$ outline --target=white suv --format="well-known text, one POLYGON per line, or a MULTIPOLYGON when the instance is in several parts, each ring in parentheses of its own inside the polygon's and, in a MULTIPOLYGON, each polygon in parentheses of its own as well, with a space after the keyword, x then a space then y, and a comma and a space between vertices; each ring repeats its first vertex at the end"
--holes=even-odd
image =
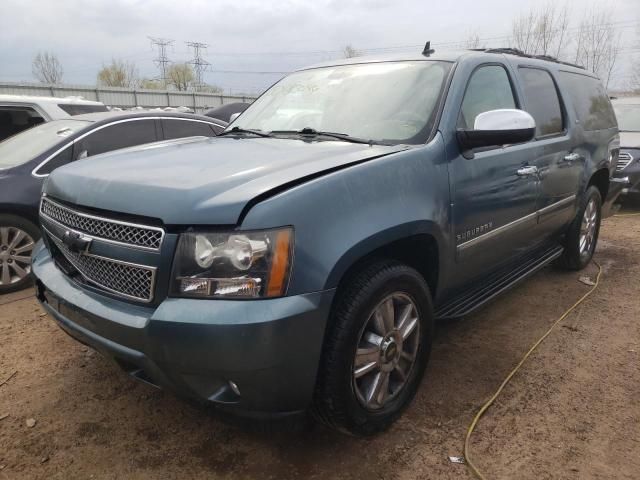
POLYGON ((67 97, 63 98, 14 95, 0 95, 0 142, 6 138, 36 125, 53 120, 61 119, 80 114, 107 111, 107 107, 100 102, 84 100, 80 97, 67 97))

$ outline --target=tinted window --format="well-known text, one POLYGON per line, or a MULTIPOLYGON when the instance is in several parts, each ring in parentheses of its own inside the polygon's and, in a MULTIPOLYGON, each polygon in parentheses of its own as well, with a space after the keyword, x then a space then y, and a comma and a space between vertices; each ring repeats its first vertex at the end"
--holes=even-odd
POLYGON ((584 129, 588 131, 607 129, 617 127, 616 117, 605 89, 598 79, 584 75, 567 72, 560 72, 560 79, 561 85, 571 98, 576 114, 584 129))
POLYGON ((487 65, 479 68, 473 73, 466 90, 459 121, 461 127, 466 128, 473 128, 477 116, 481 113, 497 109, 516 108, 516 105, 508 75, 506 71, 503 67, 495 65, 487 65))
POLYGON ((563 131, 563 122, 562 109, 555 84, 549 72, 540 69, 528 68, 520 68, 520 72, 525 99, 526 109, 533 117, 536 123, 536 135, 541 136, 559 133, 563 131))
POLYGON ((162 121, 165 139, 173 139, 194 136, 206 136, 208 137, 215 136, 215 133, 208 123, 190 121, 188 120, 179 120, 163 119, 162 121))
POLYGON ((58 104, 59 109, 60 108, 71 116, 89 113, 99 112, 103 112, 108 111, 107 107, 103 105, 97 105, 75 104, 58 104))
POLYGON ((44 122, 44 120, 33 108, 27 107, 4 107, 0 106, 0 141, 4 140, 4 139, 44 122))
POLYGON ((114 150, 143 144, 153 142, 157 140, 154 120, 135 120, 115 124, 103 128, 89 135, 82 140, 79 147, 78 152, 87 151, 87 157, 114 150))
POLYGON ((73 145, 70 145, 51 159, 38 170, 34 173, 41 175, 49 174, 50 173, 57 168, 68 163, 72 160, 73 145))

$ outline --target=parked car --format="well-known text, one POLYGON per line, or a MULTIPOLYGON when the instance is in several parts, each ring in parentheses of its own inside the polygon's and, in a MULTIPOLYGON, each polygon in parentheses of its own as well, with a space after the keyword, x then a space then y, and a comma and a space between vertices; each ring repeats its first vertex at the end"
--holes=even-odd
POLYGON ((612 101, 619 125, 620 133, 620 140, 621 148, 617 163, 615 177, 626 184, 621 193, 626 196, 640 197, 640 97, 635 97, 627 97, 617 98, 612 101))
POLYGON ((207 116, 224 121, 229 123, 236 118, 249 107, 250 103, 240 102, 233 103, 226 104, 209 110, 204 114, 207 116))
POLYGON ((500 50, 435 54, 427 48, 424 54, 333 61, 291 73, 256 100, 224 133, 208 142, 180 144, 165 148, 120 153, 56 170, 45 184, 40 211, 44 241, 35 250, 33 263, 38 299, 64 331, 118 361, 132 376, 254 419, 298 415, 309 410, 329 425, 358 436, 379 432, 395 421, 415 395, 427 364, 436 319, 464 316, 553 260, 574 271, 585 267, 593 256, 601 221, 619 190, 609 181, 616 164, 619 142, 615 115, 600 80, 581 68, 500 50))
MULTIPOLYGON (((54 120, 14 136, 0 143, 0 294, 29 286, 30 254, 40 234, 38 228, 38 208, 43 181, 56 168, 76 160, 123 148, 164 140, 195 136, 211 137, 222 131, 227 124, 203 116, 158 112, 103 112, 75 116, 61 120, 54 120)), ((127 170, 120 172, 126 176, 127 170)))
POLYGON ((45 122, 81 114, 107 111, 107 107, 100 102, 88 101, 78 97, 69 97, 63 98, 14 95, 0 95, 0 141, 22 131, 45 122))

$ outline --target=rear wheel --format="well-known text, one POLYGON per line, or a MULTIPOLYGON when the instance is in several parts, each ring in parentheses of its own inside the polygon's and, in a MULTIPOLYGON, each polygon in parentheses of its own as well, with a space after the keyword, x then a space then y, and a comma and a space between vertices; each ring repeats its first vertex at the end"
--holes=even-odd
POLYGON ((590 186, 586 191, 577 214, 570 227, 565 239, 565 249, 560 263, 566 268, 573 270, 579 270, 583 268, 591 261, 596 247, 599 234, 601 218, 601 208, 602 200, 598 188, 594 186, 590 186))
POLYGON ((354 276, 338 294, 327 334, 316 392, 315 412, 324 423, 354 435, 369 435, 382 431, 392 424, 411 401, 419 385, 427 363, 432 338, 433 322, 432 304, 428 287, 422 276, 412 268, 393 261, 378 261, 354 276))
POLYGON ((23 289, 31 284, 31 254, 36 242, 40 237, 38 229, 33 223, 21 217, 5 214, 0 214, 0 294, 23 289))

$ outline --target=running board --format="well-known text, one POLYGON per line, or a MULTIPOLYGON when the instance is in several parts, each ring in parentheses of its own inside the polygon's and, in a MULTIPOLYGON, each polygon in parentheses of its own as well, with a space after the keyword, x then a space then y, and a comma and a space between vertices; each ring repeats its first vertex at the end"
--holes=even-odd
POLYGON ((435 313, 436 319, 444 319, 457 318, 469 314, 495 297, 536 272, 560 256, 564 250, 561 246, 555 246, 539 251, 535 255, 527 256, 517 267, 507 270, 501 270, 487 279, 478 281, 475 286, 442 305, 438 306, 435 313))

